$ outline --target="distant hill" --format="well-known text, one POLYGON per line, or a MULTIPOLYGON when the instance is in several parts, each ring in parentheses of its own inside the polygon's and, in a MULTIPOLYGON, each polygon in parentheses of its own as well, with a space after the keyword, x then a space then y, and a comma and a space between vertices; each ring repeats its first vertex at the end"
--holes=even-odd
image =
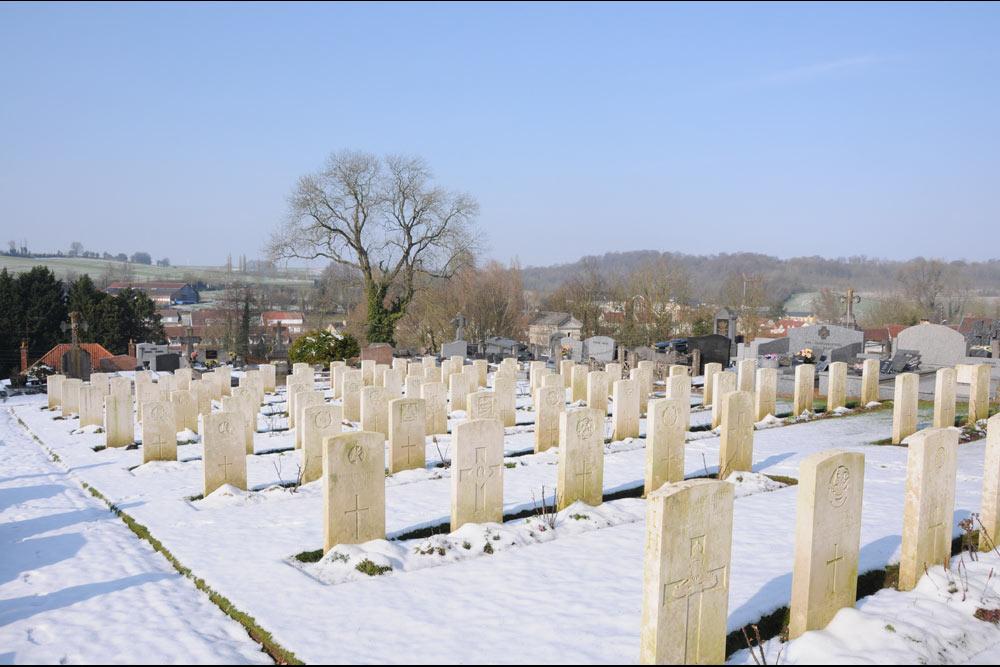
MULTIPOLYGON (((647 261, 665 256, 684 265, 688 270, 702 298, 710 300, 716 296, 724 281, 734 273, 759 274, 767 281, 774 298, 784 300, 796 294, 830 288, 839 291, 847 287, 854 287, 860 292, 874 293, 895 291, 900 287, 896 275, 908 263, 864 256, 830 259, 815 256, 784 259, 757 253, 739 253, 695 256, 678 253, 663 253, 649 249, 584 257, 573 263, 540 267, 532 266, 523 269, 524 289, 541 292, 551 292, 589 266, 608 276, 625 275, 647 261)), ((984 262, 966 262, 962 260, 948 262, 949 280, 961 284, 960 288, 980 297, 1000 297, 1000 260, 995 259, 984 262)))

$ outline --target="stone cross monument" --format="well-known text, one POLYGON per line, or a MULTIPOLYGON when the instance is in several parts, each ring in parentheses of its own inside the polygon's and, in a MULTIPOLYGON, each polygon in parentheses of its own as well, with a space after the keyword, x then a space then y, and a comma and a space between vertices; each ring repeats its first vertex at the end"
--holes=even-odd
POLYGON ((859 329, 854 313, 854 304, 861 302, 861 297, 854 295, 854 287, 847 288, 846 295, 840 297, 841 302, 845 304, 845 312, 842 325, 846 328, 857 330, 859 329))

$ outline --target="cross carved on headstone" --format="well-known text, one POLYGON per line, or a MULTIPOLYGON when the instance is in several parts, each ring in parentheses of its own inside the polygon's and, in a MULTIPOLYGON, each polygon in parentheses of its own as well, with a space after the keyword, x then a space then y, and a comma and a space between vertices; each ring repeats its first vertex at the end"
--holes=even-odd
POLYGON ((663 605, 683 601, 685 605, 684 654, 686 664, 696 664, 700 662, 700 656, 704 594, 725 587, 727 578, 727 564, 722 564, 717 567, 708 566, 705 542, 707 538, 703 535, 690 538, 689 576, 684 579, 664 584, 663 597, 663 605))
POLYGON ((843 560, 843 555, 839 555, 839 544, 834 544, 834 557, 826 562, 827 566, 832 566, 833 570, 832 576, 830 579, 829 594, 836 594, 838 581, 837 576, 839 562, 843 560))
POLYGON ((418 443, 414 443, 412 440, 412 434, 407 434, 407 444, 402 447, 406 451, 407 461, 407 465, 409 465, 411 461, 411 455, 413 455, 412 448, 418 447, 418 443))
POLYGON ((355 524, 355 539, 360 539, 360 530, 361 512, 368 512, 370 508, 360 506, 360 496, 355 493, 355 508, 347 510, 343 513, 348 514, 354 514, 355 524))

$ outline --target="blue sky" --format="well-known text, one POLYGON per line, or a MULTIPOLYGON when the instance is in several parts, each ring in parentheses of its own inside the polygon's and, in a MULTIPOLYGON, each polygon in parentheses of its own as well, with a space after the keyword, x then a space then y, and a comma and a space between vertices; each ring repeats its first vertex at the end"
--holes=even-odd
POLYGON ((65 249, 76 240, 89 249, 168 256, 176 263, 222 263, 228 252, 256 257, 286 211, 286 197, 299 176, 317 170, 331 151, 344 148, 423 155, 442 185, 477 197, 491 257, 534 265, 574 261, 583 255, 648 248, 702 254, 748 250, 779 255, 1000 258, 997 239, 1000 172, 1000 5, 994 4, 326 4, 0 4, 0 10, 0 244, 25 237, 34 250, 65 249))

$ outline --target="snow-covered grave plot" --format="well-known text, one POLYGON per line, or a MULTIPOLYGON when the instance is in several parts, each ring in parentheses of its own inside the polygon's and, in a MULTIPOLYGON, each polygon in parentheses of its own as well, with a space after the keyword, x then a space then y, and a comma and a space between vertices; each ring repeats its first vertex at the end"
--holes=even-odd
POLYGON ((109 512, 107 506, 80 487, 78 475, 51 461, 42 449, 5 409, 0 427, 0 664, 139 663, 154 661, 227 664, 238 663, 270 664, 271 660, 236 621, 229 618, 200 591, 109 512))
MULTIPOLYGON (((284 389, 265 398, 247 465, 248 492, 225 485, 203 499, 202 439, 189 431, 178 436, 178 460, 143 462, 141 449, 102 448, 105 437, 45 409, 45 397, 18 403, 3 413, 3 431, 24 440, 26 427, 76 480, 87 484, 144 527, 184 566, 272 635, 272 640, 304 662, 637 662, 639 655, 646 502, 637 497, 645 476, 645 419, 640 424, 640 437, 605 444, 603 479, 605 502, 596 508, 577 502, 551 517, 558 477, 558 449, 535 454, 531 398, 523 381, 518 392, 517 425, 504 430, 503 523, 467 524, 449 535, 451 488, 451 435, 428 436, 425 468, 385 476, 386 539, 336 547, 324 556, 322 481, 295 486, 302 460, 284 415, 284 389)), ((865 480, 858 572, 879 570, 899 561, 908 449, 870 444, 892 434, 892 410, 846 411, 824 419, 764 420, 753 434, 753 473, 733 473, 736 488, 727 632, 737 630, 790 603, 797 489, 764 476, 797 478, 800 461, 812 454, 834 448, 865 453, 865 480)), ((959 446, 953 536, 962 533, 958 523, 980 508, 985 444, 980 441, 959 446)), ((683 466, 687 478, 718 474, 719 431, 689 432, 683 466)), ((712 411, 694 410, 691 426, 709 425, 712 411)), ((931 413, 922 409, 919 427, 930 426, 931 413)), ((985 647, 970 641, 967 658, 985 647)), ((453 412, 449 424, 460 422, 465 412, 453 412)), ((16 597, 0 586, 0 601, 16 597)), ((611 436, 610 419, 604 420, 605 439, 611 436)))

